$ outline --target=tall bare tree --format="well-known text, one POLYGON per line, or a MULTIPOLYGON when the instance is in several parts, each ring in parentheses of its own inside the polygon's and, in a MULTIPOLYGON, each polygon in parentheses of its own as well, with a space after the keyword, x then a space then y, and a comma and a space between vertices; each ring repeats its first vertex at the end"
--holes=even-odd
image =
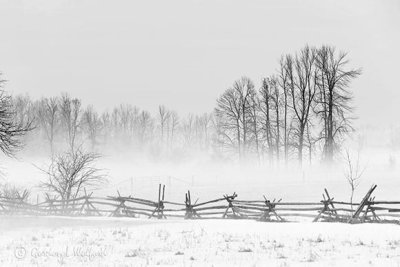
POLYGON ((273 138, 272 111, 273 113, 272 106, 272 93, 271 84, 276 83, 269 78, 264 78, 262 81, 262 85, 260 91, 260 108, 261 114, 262 128, 264 133, 264 137, 266 144, 266 148, 268 155, 269 160, 272 161, 273 159, 273 155, 274 145, 273 138))
POLYGON ((278 80, 275 76, 272 80, 273 81, 272 86, 272 95, 271 99, 273 104, 274 116, 274 130, 275 152, 277 161, 279 162, 280 158, 281 132, 280 134, 281 122, 281 106, 282 108, 281 94, 278 85, 278 80))
POLYGON ((260 104, 260 100, 257 94, 253 94, 250 99, 250 107, 249 111, 250 117, 251 130, 253 137, 254 141, 255 151, 258 164, 259 163, 261 158, 261 142, 260 137, 262 128, 260 124, 260 111, 261 109, 260 104))
POLYGON ((242 139, 241 135, 240 118, 241 114, 240 107, 240 102, 237 93, 233 88, 229 88, 218 98, 217 103, 217 107, 215 108, 217 131, 218 139, 218 143, 223 147, 229 150, 236 150, 241 159, 241 141, 242 139))
POLYGON ((256 93, 253 82, 248 77, 242 77, 241 79, 234 82, 233 86, 224 92, 217 101, 216 115, 218 118, 220 128, 219 131, 219 135, 225 144, 230 144, 231 147, 237 147, 239 159, 244 159, 249 148, 251 129, 251 99, 256 93))
POLYGON ((283 109, 283 141, 284 153, 285 163, 288 163, 289 149, 289 112, 288 112, 290 94, 289 83, 289 75, 290 73, 287 68, 292 60, 291 55, 287 55, 281 57, 279 64, 280 65, 278 77, 278 83, 283 93, 283 103, 282 101, 283 109))
POLYGON ((294 62, 289 60, 287 63, 287 68, 291 93, 291 107, 295 115, 296 121, 294 133, 297 138, 295 145, 297 149, 298 159, 299 163, 302 164, 303 156, 304 140, 306 128, 309 118, 310 112, 312 109, 317 88, 317 73, 318 71, 315 65, 316 53, 316 49, 306 46, 296 55, 294 62))
POLYGON ((323 128, 321 132, 321 138, 324 142, 323 158, 327 161, 332 163, 335 150, 341 137, 353 129, 351 124, 352 118, 352 109, 351 102, 353 98, 351 91, 349 89, 350 82, 356 78, 361 74, 361 69, 349 69, 348 64, 347 53, 336 51, 335 47, 329 46, 323 46, 316 51, 316 65, 319 70, 318 83, 319 94, 316 100, 318 104, 317 109, 317 113, 323 122, 323 128))
POLYGON ((101 130, 102 126, 101 121, 97 113, 92 106, 88 106, 85 110, 82 115, 82 123, 83 127, 87 134, 90 141, 92 150, 94 150, 96 145, 98 142, 97 140, 101 130))
POLYGON ((251 111, 251 101, 256 93, 254 83, 247 77, 243 77, 234 83, 233 88, 237 93, 239 95, 241 116, 239 117, 241 122, 242 134, 243 138, 242 147, 242 154, 245 159, 248 149, 249 149, 251 128, 250 126, 251 116, 250 117, 251 111))

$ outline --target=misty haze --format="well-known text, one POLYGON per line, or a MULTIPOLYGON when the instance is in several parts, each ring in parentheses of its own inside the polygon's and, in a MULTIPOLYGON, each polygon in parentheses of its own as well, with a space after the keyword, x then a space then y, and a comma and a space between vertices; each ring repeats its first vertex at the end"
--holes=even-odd
POLYGON ((0 266, 336 266, 398 266, 400 262, 400 198, 397 190, 400 184, 400 125, 397 118, 400 93, 396 80, 400 58, 400 3, 396 1, 243 1, 75 1, 18 1, 0 0, 0 266))

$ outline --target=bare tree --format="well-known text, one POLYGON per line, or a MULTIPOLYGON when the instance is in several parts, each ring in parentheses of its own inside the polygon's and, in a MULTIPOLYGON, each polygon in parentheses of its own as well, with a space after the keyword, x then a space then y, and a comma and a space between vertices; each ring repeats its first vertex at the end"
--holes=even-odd
POLYGON ((164 137, 167 124, 167 120, 168 121, 170 117, 170 113, 166 108, 166 107, 162 105, 160 106, 159 107, 159 118, 160 122, 161 138, 161 143, 164 144, 165 140, 164 141, 165 135, 164 137))
POLYGON ((178 129, 179 123, 179 117, 177 112, 172 110, 170 118, 170 122, 171 126, 169 128, 171 129, 170 142, 169 140, 170 145, 171 147, 174 141, 174 138, 178 129))
POLYGON ((86 131, 88 135, 88 137, 91 143, 92 150, 94 149, 97 143, 97 138, 100 133, 102 125, 97 113, 94 110, 92 106, 88 106, 85 111, 84 111, 82 116, 83 126, 86 131))
POLYGON ((271 83, 276 83, 269 78, 264 78, 262 81, 262 85, 260 91, 260 107, 261 115, 262 127, 264 134, 264 139, 266 142, 268 157, 271 162, 273 158, 273 152, 274 146, 273 142, 272 129, 273 128, 272 123, 272 96, 271 83))
POLYGON ((182 133, 184 145, 188 147, 192 148, 193 146, 194 128, 194 116, 191 114, 190 113, 184 121, 183 119, 182 126, 182 133))
POLYGON ((288 126, 289 126, 288 122, 289 112, 288 112, 290 92, 289 77, 290 71, 289 73, 288 68, 292 59, 290 55, 285 55, 287 56, 282 56, 279 63, 280 65, 278 79, 278 83, 283 93, 283 103, 282 101, 283 109, 283 141, 284 153, 285 163, 288 163, 289 149, 289 131, 288 126))
POLYGON ((271 83, 272 89, 272 96, 271 98, 273 105, 272 107, 274 111, 274 126, 275 152, 277 161, 279 162, 280 158, 280 148, 281 140, 280 131, 281 125, 280 121, 281 119, 280 115, 281 111, 280 110, 282 105, 281 104, 281 96, 278 85, 278 79, 275 77, 272 79, 273 83, 271 83))
POLYGON ((217 101, 217 107, 215 111, 218 118, 218 123, 220 127, 218 131, 222 141, 225 145, 227 144, 231 147, 237 147, 239 159, 244 159, 249 148, 251 131, 251 99, 256 93, 253 82, 248 77, 242 77, 241 79, 234 82, 233 86, 225 91, 217 101))
POLYGON ((250 79, 246 77, 242 77, 242 78, 234 83, 233 88, 237 93, 239 97, 240 102, 240 107, 241 115, 239 118, 241 122, 243 140, 242 153, 244 159, 248 151, 250 142, 249 143, 250 137, 250 122, 251 100, 256 93, 255 89, 254 84, 250 79))
POLYGON ((15 111, 15 120, 21 123, 25 123, 32 122, 36 119, 35 116, 35 107, 28 94, 24 94, 26 95, 21 95, 13 96, 12 99, 12 104, 15 111))
POLYGON ((236 150, 240 159, 241 155, 241 137, 240 118, 241 114, 240 107, 239 98, 236 91, 232 88, 229 88, 223 93, 217 101, 217 106, 215 109, 218 140, 219 145, 225 148, 236 150))
POLYGON ((357 155, 355 158, 351 156, 348 150, 346 150, 346 156, 345 154, 346 163, 347 167, 345 171, 345 176, 349 185, 351 190, 350 201, 351 205, 351 209, 353 209, 353 199, 355 190, 357 189, 360 183, 360 180, 364 172, 366 167, 361 167, 360 164, 360 154, 358 150, 357 155))
POLYGON ((317 50, 316 59, 316 65, 319 70, 318 83, 319 94, 317 100, 317 113, 323 121, 323 128, 321 132, 321 138, 324 142, 323 158, 328 162, 332 162, 334 154, 335 148, 338 144, 338 139, 353 129, 351 123, 352 119, 351 116, 352 110, 351 101, 353 97, 349 89, 350 82, 361 74, 361 69, 347 69, 348 62, 347 54, 343 52, 337 53, 335 48, 330 46, 323 46, 317 50))
POLYGON ((296 56, 294 61, 287 61, 287 68, 291 93, 291 107, 295 115, 296 121, 296 127, 294 132, 297 138, 296 146, 297 150, 299 163, 302 164, 303 154, 304 140, 306 128, 316 92, 317 86, 317 70, 315 66, 316 50, 306 45, 296 56))
POLYGON ((59 109, 58 102, 57 98, 53 97, 51 98, 45 98, 40 101, 39 106, 38 114, 39 114, 38 118, 40 125, 44 131, 46 135, 46 137, 49 142, 52 158, 54 155, 54 141, 56 129, 57 121, 57 117, 59 109))
POLYGON ((261 114, 260 100, 257 94, 254 94, 250 99, 250 113, 249 111, 250 117, 250 124, 252 125, 251 129, 254 140, 255 150, 258 164, 260 162, 261 152, 260 131, 261 133, 262 128, 260 125, 260 112, 261 114))
POLYGON ((34 128, 32 125, 32 121, 19 121, 16 117, 16 113, 13 104, 11 96, 7 95, 1 88, 5 81, 0 79, 0 149, 4 154, 8 156, 13 157, 17 151, 23 147, 23 143, 21 139, 30 131, 34 128))
POLYGON ((50 191, 56 194, 63 200, 67 201, 75 198, 79 196, 84 188, 94 188, 107 180, 102 171, 94 166, 95 162, 99 159, 99 155, 94 153, 86 153, 79 149, 62 154, 55 157, 50 165, 47 169, 39 169, 47 174, 47 180, 41 183, 41 187, 50 191))
POLYGON ((103 143, 107 144, 110 138, 111 140, 112 136, 112 129, 111 120, 111 116, 109 112, 103 112, 100 118, 102 126, 103 126, 102 130, 102 135, 103 143))
POLYGON ((149 112, 145 111, 143 111, 140 113, 139 122, 139 140, 140 146, 144 146, 152 137, 154 124, 153 120, 149 112))
POLYGON ((202 148, 208 149, 210 145, 210 137, 212 129, 213 123, 213 118, 212 114, 204 113, 200 118, 200 122, 203 134, 203 140, 202 144, 203 144, 202 148))
POLYGON ((67 140, 72 152, 74 150, 77 133, 79 125, 79 119, 81 111, 81 101, 75 98, 71 99, 68 94, 63 94, 61 98, 60 110, 64 125, 67 131, 67 140))

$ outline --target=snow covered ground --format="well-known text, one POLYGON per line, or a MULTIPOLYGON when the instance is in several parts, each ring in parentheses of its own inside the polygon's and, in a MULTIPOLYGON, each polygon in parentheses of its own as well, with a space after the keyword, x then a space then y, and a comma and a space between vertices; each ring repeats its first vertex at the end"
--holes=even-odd
POLYGON ((271 223, 241 220, 200 220, 196 221, 170 220, 159 221, 155 220, 120 218, 91 218, 29 217, 25 216, 7 217, 1 216, 0 221, 0 266, 136 266, 348 266, 400 266, 400 226, 389 224, 368 224, 352 225, 337 223, 271 223))

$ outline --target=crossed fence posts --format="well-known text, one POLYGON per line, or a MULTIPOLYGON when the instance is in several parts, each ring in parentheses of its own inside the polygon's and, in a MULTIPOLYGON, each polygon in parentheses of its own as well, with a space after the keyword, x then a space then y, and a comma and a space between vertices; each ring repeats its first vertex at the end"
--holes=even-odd
POLYGON ((28 204, 28 193, 24 192, 16 199, 7 199, 0 196, 0 213, 5 214, 21 213, 26 214, 71 216, 102 216, 125 217, 137 217, 144 216, 148 218, 165 219, 172 217, 190 219, 252 219, 269 222, 285 222, 300 217, 312 217, 314 222, 321 221, 335 221, 351 223, 376 222, 388 221, 385 216, 400 217, 396 213, 400 212, 399 208, 391 208, 379 206, 385 204, 392 205, 399 205, 400 201, 376 201, 372 194, 377 186, 373 185, 368 191, 360 203, 353 203, 336 201, 325 188, 320 202, 283 202, 275 199, 271 200, 264 195, 262 200, 238 200, 238 195, 235 191, 232 195, 225 194, 220 198, 200 203, 192 200, 192 195, 189 189, 185 195, 184 203, 165 201, 166 191, 165 185, 158 184, 158 197, 156 201, 143 199, 131 196, 123 196, 117 191, 118 196, 109 196, 105 198, 93 197, 93 192, 88 194, 84 188, 84 195, 76 198, 65 200, 46 194, 46 199, 43 203, 28 204), (351 208, 354 204, 356 209, 351 208), (310 212, 317 212, 315 215, 310 212))

